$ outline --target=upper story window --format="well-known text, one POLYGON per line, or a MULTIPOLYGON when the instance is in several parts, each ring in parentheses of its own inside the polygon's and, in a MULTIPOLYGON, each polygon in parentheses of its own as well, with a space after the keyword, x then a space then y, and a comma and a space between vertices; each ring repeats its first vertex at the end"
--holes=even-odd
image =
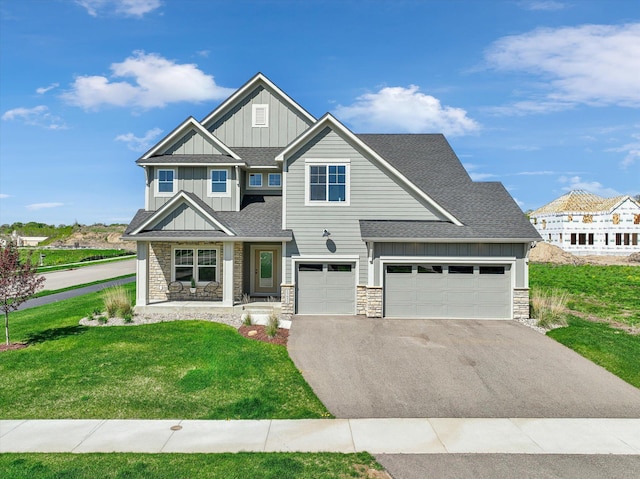
POLYGON ((268 187, 277 188, 277 187, 281 187, 281 173, 269 173, 268 176, 268 187))
POLYGON ((228 184, 228 180, 229 174, 227 169, 210 169, 209 196, 230 196, 230 189, 228 184))
POLYGON ((306 169, 306 205, 325 205, 329 204, 342 205, 349 205, 349 194, 350 187, 349 182, 349 174, 350 170, 348 161, 341 160, 338 162, 327 162, 312 160, 307 160, 306 169))
POLYGON ((268 109, 269 105, 267 104, 252 104, 252 127, 269 127, 268 123, 269 113, 268 109))
POLYGON ((258 188, 262 187, 262 174, 260 173, 250 173, 249 176, 249 181, 248 186, 254 188, 258 188))
POLYGON ((175 170, 171 169, 157 169, 156 186, 156 194, 160 196, 167 196, 172 195, 175 191, 175 170))

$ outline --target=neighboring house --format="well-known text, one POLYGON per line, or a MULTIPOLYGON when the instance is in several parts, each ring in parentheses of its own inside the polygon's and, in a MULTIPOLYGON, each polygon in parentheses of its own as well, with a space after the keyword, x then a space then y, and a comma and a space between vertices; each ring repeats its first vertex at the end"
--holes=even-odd
POLYGON ((47 237, 34 237, 18 236, 17 245, 25 247, 30 246, 32 247, 37 246, 42 242, 49 238, 47 237))
POLYGON ((328 113, 317 120, 262 74, 257 74, 201 121, 188 118, 137 161, 146 174, 145 206, 134 217, 122 238, 137 242, 137 308, 144 310, 151 303, 193 299, 216 301, 219 306, 231 306, 245 295, 280 298, 283 314, 357 314, 372 317, 442 318, 515 318, 528 316, 528 253, 532 242, 541 239, 501 183, 472 181, 446 140, 441 134, 355 134, 328 113), (192 277, 197 286, 194 294, 189 288, 192 277))
POLYGON ((612 198, 605 198, 580 190, 574 190, 530 213, 530 220, 545 241, 577 255, 627 255, 640 250, 638 241, 640 233, 640 203, 630 196, 620 196, 612 198))

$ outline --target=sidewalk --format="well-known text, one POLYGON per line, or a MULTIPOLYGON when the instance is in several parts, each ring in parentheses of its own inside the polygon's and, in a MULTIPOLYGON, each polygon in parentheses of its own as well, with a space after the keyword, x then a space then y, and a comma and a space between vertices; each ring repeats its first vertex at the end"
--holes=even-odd
POLYGON ((430 418, 426 419, 337 419, 315 420, 99 420, 0 420, 0 453, 15 452, 71 452, 78 453, 101 452, 178 453, 259 452, 332 452, 349 453, 365 451, 375 454, 505 453, 512 454, 601 454, 640 455, 640 419, 586 419, 566 418, 556 419, 518 418, 430 418))

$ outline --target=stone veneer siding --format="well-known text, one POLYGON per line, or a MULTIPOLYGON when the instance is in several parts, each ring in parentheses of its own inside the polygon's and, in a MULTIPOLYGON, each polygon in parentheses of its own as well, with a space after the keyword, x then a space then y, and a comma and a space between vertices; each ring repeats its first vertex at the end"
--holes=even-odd
POLYGON ((383 294, 383 288, 380 286, 366 286, 366 316, 370 318, 382 318, 383 300, 382 302, 383 294))
POLYGON ((293 315, 295 311, 295 285, 291 284, 281 284, 281 313, 284 319, 290 319, 293 315))
MULTIPOLYGON (((203 300, 222 301, 224 275, 223 246, 222 242, 202 242, 182 244, 167 242, 150 242, 149 247, 149 301, 184 300, 203 300), (218 261, 216 274, 219 285, 215 290, 205 291, 204 286, 198 286, 196 294, 190 294, 189 285, 185 285, 182 291, 178 293, 169 293, 168 286, 171 282, 172 272, 172 252, 174 247, 216 249, 218 253, 218 261)), ((234 299, 240 300, 242 296, 243 250, 241 243, 234 243, 234 299)))
POLYGON ((530 315, 529 302, 529 288, 515 288, 513 294, 513 319, 528 319, 530 315))
POLYGON ((357 285, 357 292, 356 315, 366 315, 367 311, 367 287, 364 285, 357 285))

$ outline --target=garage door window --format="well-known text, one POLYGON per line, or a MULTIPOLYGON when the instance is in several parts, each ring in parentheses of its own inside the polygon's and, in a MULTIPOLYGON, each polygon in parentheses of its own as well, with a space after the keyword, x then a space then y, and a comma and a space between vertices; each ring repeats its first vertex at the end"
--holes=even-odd
POLYGON ((480 275, 486 274, 497 275, 501 275, 505 274, 505 267, 503 266, 480 266, 479 271, 480 275))
POLYGON ((418 265, 418 270, 417 268, 418 273, 431 274, 441 274, 443 270, 442 266, 436 265, 418 265))
POLYGON ((322 272, 323 268, 323 264, 300 264, 299 267, 299 271, 314 272, 322 272))
POLYGON ((465 266, 449 266, 449 274, 473 274, 473 266, 469 266, 463 265, 465 266))
POLYGON ((387 266, 387 273, 409 273, 409 275, 412 271, 412 266, 410 265, 391 265, 387 266))
POLYGON ((331 271, 340 272, 351 272, 352 270, 352 265, 348 264, 329 264, 328 267, 328 271, 333 272, 331 271))

